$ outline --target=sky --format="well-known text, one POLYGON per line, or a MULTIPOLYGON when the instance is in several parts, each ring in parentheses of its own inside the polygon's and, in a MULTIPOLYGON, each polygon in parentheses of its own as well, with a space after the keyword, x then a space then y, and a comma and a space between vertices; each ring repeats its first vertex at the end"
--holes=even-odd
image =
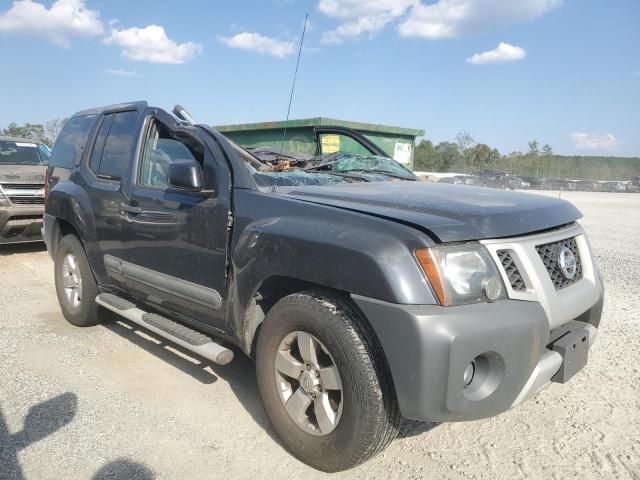
POLYGON ((41 123, 86 108, 141 99, 170 111, 177 102, 185 107, 199 123, 220 124, 281 120, 285 118, 305 15, 310 14, 290 118, 327 117, 424 129, 432 142, 453 141, 458 131, 467 130, 478 140, 507 153, 527 150, 527 142, 532 139, 551 146, 556 154, 640 156, 640 2, 636 0, 291 0, 232 1, 186 0, 180 2, 156 0, 0 0, 0 129, 11 122, 41 123))

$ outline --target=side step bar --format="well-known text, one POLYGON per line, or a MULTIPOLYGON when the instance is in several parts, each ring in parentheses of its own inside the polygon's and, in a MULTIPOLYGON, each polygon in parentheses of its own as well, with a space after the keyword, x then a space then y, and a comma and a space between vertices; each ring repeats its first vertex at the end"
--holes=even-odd
POLYGON ((178 323, 156 314, 146 312, 138 308, 132 303, 115 295, 103 292, 96 297, 96 303, 109 310, 189 350, 219 365, 225 365, 233 361, 234 355, 232 351, 218 344, 209 337, 178 323))

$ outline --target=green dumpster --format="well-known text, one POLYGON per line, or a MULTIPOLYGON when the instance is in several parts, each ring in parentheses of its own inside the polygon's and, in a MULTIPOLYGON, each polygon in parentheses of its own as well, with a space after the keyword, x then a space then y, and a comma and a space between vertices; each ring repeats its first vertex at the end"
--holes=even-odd
POLYGON ((321 154, 325 155, 339 151, 350 153, 368 154, 364 147, 348 136, 332 133, 323 133, 318 140, 319 146, 314 139, 314 127, 345 127, 354 130, 363 135, 376 144, 391 157, 408 167, 413 168, 413 156, 416 137, 425 135, 423 130, 347 121, 321 117, 308 119, 216 126, 218 130, 240 145, 248 149, 268 147, 311 155, 316 155, 318 146, 321 154))

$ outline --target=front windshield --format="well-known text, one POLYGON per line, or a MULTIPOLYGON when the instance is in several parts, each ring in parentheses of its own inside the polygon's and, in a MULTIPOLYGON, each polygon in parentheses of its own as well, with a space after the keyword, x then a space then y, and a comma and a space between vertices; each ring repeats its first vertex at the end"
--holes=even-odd
POLYGON ((46 145, 29 142, 7 141, 2 140, 0 143, 0 165, 47 165, 50 157, 50 149, 46 145))
POLYGON ((246 164, 258 186, 262 187, 316 185, 329 185, 345 183, 392 181, 411 181, 416 180, 416 176, 408 169, 393 159, 381 156, 339 152, 324 156, 311 156, 293 152, 284 152, 274 148, 264 147, 253 150, 247 150, 230 141, 233 147, 246 164))
MULTIPOLYGON (((415 180, 415 176, 412 172, 395 160, 385 157, 374 155, 365 155, 359 154, 338 152, 325 157, 324 165, 332 172, 340 172, 345 173, 352 172, 373 173, 385 175, 388 174, 410 180, 415 180)), ((315 167, 321 170, 324 164, 315 167)))

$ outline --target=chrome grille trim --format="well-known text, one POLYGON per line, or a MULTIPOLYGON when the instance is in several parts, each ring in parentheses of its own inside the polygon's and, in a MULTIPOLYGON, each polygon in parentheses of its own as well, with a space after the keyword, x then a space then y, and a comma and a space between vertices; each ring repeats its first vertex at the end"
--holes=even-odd
POLYGON ((579 251, 574 237, 562 240, 535 246, 536 250, 542 261, 556 290, 560 290, 569 286, 579 281, 582 277, 582 264, 579 251), (558 262, 558 253, 562 246, 568 247, 573 254, 576 260, 576 273, 574 277, 569 279, 564 276, 558 262))
POLYGON ((44 205, 44 184, 8 184, 0 184, 0 193, 8 199, 11 204, 18 206, 44 205))

